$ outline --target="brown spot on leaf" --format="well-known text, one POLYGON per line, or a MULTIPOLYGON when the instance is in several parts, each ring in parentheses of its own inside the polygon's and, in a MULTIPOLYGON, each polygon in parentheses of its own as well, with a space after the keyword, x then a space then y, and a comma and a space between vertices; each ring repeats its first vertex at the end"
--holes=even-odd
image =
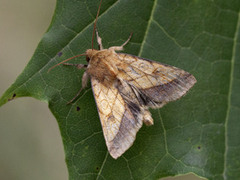
POLYGON ((14 93, 11 98, 8 99, 8 101, 9 101, 13 100, 16 96, 16 94, 14 93))
POLYGON ((62 52, 58 52, 58 55, 59 57, 62 56, 63 53, 62 52))

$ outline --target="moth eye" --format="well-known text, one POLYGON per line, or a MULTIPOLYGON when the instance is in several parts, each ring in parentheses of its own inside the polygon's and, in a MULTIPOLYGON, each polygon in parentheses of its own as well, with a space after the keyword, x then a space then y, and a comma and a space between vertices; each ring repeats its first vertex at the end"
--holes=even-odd
POLYGON ((87 55, 86 57, 86 61, 89 62, 90 60, 90 59, 87 55))

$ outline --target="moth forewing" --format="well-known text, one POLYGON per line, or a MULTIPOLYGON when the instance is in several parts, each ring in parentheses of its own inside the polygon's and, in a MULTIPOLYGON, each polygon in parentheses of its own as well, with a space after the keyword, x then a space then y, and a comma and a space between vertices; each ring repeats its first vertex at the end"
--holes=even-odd
POLYGON ((118 53, 119 58, 122 62, 122 71, 118 74, 117 78, 128 81, 129 85, 135 90, 136 97, 137 97, 141 105, 154 108, 158 108, 161 107, 169 101, 173 101, 178 99, 182 96, 186 94, 186 93, 196 82, 195 77, 189 73, 181 69, 172 66, 149 60, 135 56, 121 53, 118 53))
POLYGON ((91 80, 93 92, 97 106, 98 111, 100 119, 102 126, 104 136, 108 150, 112 157, 116 159, 124 153, 133 143, 135 139, 137 131, 139 130, 142 125, 142 121, 143 117, 142 117, 141 113, 137 114, 140 109, 135 109, 131 106, 126 103, 120 94, 118 90, 113 84, 106 86, 102 83, 98 83, 100 82, 92 76, 91 80))

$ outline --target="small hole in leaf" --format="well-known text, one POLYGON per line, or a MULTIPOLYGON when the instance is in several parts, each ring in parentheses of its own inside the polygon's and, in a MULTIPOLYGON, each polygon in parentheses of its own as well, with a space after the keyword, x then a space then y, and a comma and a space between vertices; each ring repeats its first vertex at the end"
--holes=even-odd
POLYGON ((99 169, 99 167, 96 167, 97 172, 99 169))
POLYGON ((63 53, 62 52, 58 52, 58 55, 59 57, 62 56, 63 53))
POLYGON ((201 146, 197 146, 197 147, 200 151, 201 147, 201 146))
POLYGON ((79 105, 78 107, 77 105, 76 110, 79 111, 80 109, 79 105))

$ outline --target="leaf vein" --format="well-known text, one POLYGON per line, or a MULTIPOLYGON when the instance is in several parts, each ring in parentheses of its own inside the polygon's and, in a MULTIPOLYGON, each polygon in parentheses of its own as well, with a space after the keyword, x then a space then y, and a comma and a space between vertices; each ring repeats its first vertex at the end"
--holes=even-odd
POLYGON ((234 38, 233 45, 232 56, 231 63, 230 76, 229 87, 228 100, 228 104, 226 116, 225 121, 225 147, 224 160, 224 164, 223 175, 224 179, 227 179, 227 164, 228 146, 228 123, 230 114, 231 104, 232 87, 233 85, 234 71, 235 55, 236 54, 237 42, 238 33, 240 29, 240 11, 238 14, 238 24, 237 22, 234 38))

